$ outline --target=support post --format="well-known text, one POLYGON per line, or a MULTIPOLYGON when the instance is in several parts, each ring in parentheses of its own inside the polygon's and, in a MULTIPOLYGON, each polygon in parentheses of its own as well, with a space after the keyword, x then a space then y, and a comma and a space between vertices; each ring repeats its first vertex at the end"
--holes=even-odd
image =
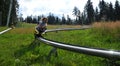
POLYGON ((58 56, 57 49, 58 48, 53 47, 50 51, 48 55, 48 60, 52 59, 51 58, 51 55, 54 54, 56 58, 58 56))
POLYGON ((11 13, 13 0, 10 0, 10 5, 8 15, 7 19, 7 23, 6 26, 8 27, 9 26, 10 16, 11 13))

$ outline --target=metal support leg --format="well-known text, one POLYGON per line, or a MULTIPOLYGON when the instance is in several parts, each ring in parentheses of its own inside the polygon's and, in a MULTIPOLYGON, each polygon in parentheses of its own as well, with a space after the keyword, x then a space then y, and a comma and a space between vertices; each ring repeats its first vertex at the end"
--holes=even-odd
POLYGON ((113 60, 108 60, 107 66, 115 66, 115 61, 113 60))
POLYGON ((57 48, 52 48, 49 53, 48 56, 49 61, 50 59, 52 54, 54 54, 55 57, 58 57, 57 48))
POLYGON ((58 31, 55 32, 58 33, 58 31))
POLYGON ((105 59, 104 62, 106 62, 106 65, 109 66, 118 66, 118 65, 114 59, 105 59))

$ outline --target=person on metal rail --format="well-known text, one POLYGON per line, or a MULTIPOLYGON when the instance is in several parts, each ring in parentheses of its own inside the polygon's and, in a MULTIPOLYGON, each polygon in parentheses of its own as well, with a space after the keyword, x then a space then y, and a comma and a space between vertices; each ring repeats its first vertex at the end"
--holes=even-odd
POLYGON ((42 18, 41 20, 35 28, 35 33, 34 34, 36 39, 38 37, 42 37, 42 33, 44 33, 47 28, 47 24, 48 20, 47 18, 42 18))

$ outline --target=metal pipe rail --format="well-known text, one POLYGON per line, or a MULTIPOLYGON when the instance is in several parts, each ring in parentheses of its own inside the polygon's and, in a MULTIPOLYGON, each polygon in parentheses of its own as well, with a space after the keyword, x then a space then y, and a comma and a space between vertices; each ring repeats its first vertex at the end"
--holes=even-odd
MULTIPOLYGON (((119 51, 107 50, 106 49, 90 48, 89 47, 83 47, 83 46, 74 46, 75 45, 65 44, 65 43, 57 42, 57 41, 49 40, 50 39, 42 38, 42 37, 39 37, 38 40, 42 41, 43 42, 47 44, 57 48, 60 48, 65 50, 74 51, 74 52, 83 53, 83 54, 92 55, 92 56, 97 56, 98 57, 106 58, 111 60, 115 60, 115 61, 120 60, 120 52, 119 51)), ((48 30, 46 32, 53 32, 53 31, 59 31, 60 30, 60 31, 67 30, 67 29, 55 29, 55 30, 48 30)), ((81 31, 82 29, 86 29, 86 28, 81 28, 81 31)), ((73 30, 73 29, 68 29, 68 30, 73 30)), ((75 30, 75 29, 74 29, 75 30)), ((78 29, 77 29, 78 30, 78 29)), ((80 29, 79 29, 80 30, 80 29)))
POLYGON ((92 28, 90 27, 86 27, 82 28, 68 28, 56 29, 46 30, 45 33, 50 32, 61 31, 65 31, 78 30, 82 30, 92 28))
POLYGON ((9 28, 5 30, 0 32, 0 34, 2 34, 12 29, 13 28, 9 28))

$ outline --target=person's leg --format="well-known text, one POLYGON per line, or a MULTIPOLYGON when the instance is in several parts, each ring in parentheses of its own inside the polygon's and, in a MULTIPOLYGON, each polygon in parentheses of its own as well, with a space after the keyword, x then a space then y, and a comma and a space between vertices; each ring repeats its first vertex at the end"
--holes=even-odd
POLYGON ((43 31, 39 31, 39 37, 44 37, 42 35, 43 31))
POLYGON ((39 37, 42 37, 42 33, 43 33, 42 29, 38 28, 36 28, 35 31, 34 35, 35 39, 39 37))
POLYGON ((38 36, 39 37, 38 33, 39 35, 39 31, 36 27, 35 29, 34 36, 35 40, 38 36))

